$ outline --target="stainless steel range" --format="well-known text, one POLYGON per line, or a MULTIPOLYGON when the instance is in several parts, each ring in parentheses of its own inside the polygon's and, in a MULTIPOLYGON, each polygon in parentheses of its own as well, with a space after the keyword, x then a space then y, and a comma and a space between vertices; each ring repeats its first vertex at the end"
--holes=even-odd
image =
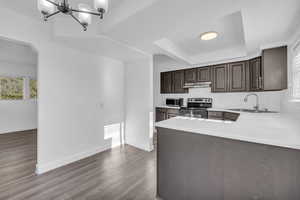
POLYGON ((180 110, 180 116, 192 117, 199 118, 208 118, 207 108, 212 108, 212 104, 213 100, 212 98, 189 98, 187 101, 187 107, 182 107, 180 110))

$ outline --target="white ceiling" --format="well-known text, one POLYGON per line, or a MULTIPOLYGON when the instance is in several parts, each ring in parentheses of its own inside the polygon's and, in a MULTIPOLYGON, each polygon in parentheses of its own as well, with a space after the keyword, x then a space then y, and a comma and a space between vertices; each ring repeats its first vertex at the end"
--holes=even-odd
MULTIPOLYGON (((53 34, 58 41, 64 41, 67 45, 91 52, 123 60, 136 59, 147 54, 165 54, 191 64, 199 63, 244 56, 256 52, 263 46, 278 43, 283 43, 287 41, 296 29, 300 16, 300 0, 294 0, 184 0, 111 0, 110 10, 103 21, 93 18, 94 22, 87 33, 83 33, 81 29, 76 23, 62 17, 54 19, 53 34), (201 41, 198 36, 205 31, 217 31, 221 36, 214 41, 201 41)), ((36 19, 40 20, 36 5, 36 0, 11 0, 0 2, 1 5, 36 19)), ((69 0, 74 7, 81 2, 92 4, 92 0, 69 0)))
POLYGON ((169 37, 171 41, 175 42, 180 48, 188 54, 192 56, 196 56, 204 53, 214 51, 218 49, 223 49, 232 47, 245 45, 244 34, 243 30, 242 17, 240 11, 232 14, 228 15, 213 23, 209 23, 197 24, 193 29, 188 32, 182 30, 181 33, 174 34, 173 36, 169 37), (219 36, 215 39, 210 41, 204 41, 200 40, 200 34, 211 30, 217 32, 219 36))

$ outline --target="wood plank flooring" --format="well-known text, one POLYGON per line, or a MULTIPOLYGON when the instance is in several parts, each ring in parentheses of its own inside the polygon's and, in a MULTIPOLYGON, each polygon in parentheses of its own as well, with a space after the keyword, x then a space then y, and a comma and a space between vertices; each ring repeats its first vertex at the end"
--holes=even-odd
POLYGON ((31 175, 35 172, 37 150, 36 152, 37 145, 36 140, 37 139, 36 134, 36 130, 31 131, 27 131, 15 133, 4 134, 0 134, 0 185, 6 184, 10 182, 13 182, 23 177, 31 175))
POLYGON ((85 159, 39 176, 34 174, 36 159, 36 134, 34 131, 21 133, 0 135, 0 200, 24 200, 28 199, 33 200, 154 200, 156 195, 156 155, 155 151, 150 153, 139 150, 130 146, 121 147, 110 150, 85 159))

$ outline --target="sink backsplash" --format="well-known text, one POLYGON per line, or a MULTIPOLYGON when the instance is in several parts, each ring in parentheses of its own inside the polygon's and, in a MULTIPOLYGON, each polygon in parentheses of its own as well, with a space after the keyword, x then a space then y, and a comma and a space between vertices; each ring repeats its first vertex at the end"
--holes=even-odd
MULTIPOLYGON (((184 99, 195 97, 204 97, 213 98, 213 107, 218 108, 247 108, 252 109, 254 105, 255 107, 256 101, 255 97, 250 97, 247 103, 244 102, 244 98, 248 93, 212 93, 210 88, 194 88, 189 90, 189 94, 161 94, 159 99, 155 100, 157 105, 163 105, 166 98, 186 98, 184 99)), ((280 91, 278 92, 254 92, 259 96, 260 104, 260 108, 268 108, 269 110, 280 111, 281 103, 281 98, 284 92, 280 91)))

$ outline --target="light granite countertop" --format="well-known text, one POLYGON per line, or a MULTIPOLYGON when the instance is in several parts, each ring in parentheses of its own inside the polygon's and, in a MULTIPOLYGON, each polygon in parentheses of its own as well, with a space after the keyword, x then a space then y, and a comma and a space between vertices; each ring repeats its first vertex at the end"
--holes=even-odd
POLYGON ((178 106, 172 106, 163 105, 159 106, 156 106, 156 108, 161 108, 174 109, 178 109, 179 111, 180 107, 178 106))
MULTIPOLYGON (((276 146, 290 148, 300 150, 300 116, 276 113, 252 113, 238 112, 241 114, 238 120, 235 122, 217 120, 201 119, 182 117, 178 117, 156 123, 156 127, 172 129, 199 134, 207 135, 224 138, 256 143, 276 146)), ((225 109, 211 109, 213 110, 233 112, 225 109)))

